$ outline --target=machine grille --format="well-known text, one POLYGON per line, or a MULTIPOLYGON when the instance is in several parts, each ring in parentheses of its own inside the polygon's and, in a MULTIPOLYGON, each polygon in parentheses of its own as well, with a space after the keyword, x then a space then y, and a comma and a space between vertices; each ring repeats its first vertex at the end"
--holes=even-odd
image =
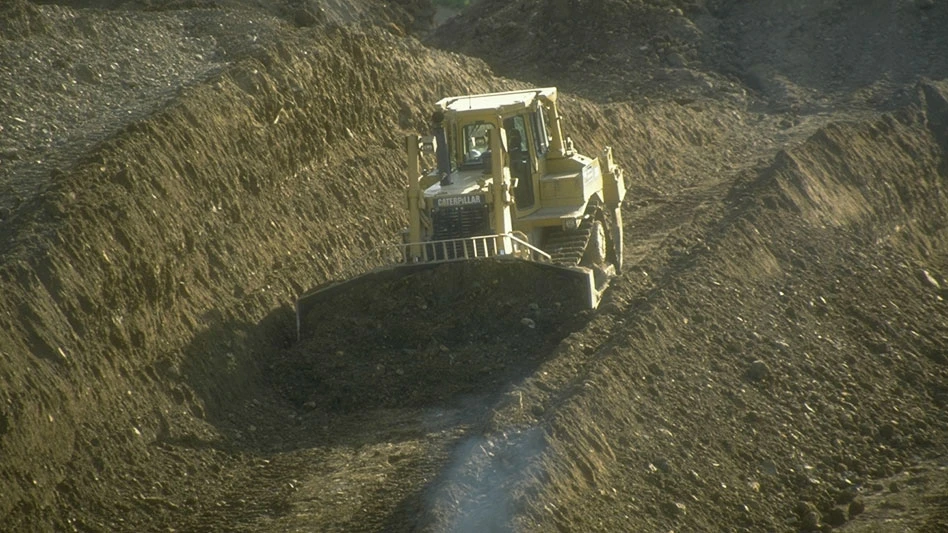
POLYGON ((433 240, 454 239, 489 234, 488 209, 486 205, 441 208, 432 212, 434 229, 433 240))
MULTIPOLYGON (((432 237, 432 241, 439 241, 485 235, 490 233, 489 218, 489 209, 487 205, 449 207, 437 209, 432 212, 434 231, 432 237)), ((465 257, 464 245, 457 242, 452 249, 432 248, 433 255, 440 259, 448 259, 465 257), (446 252, 449 257, 440 257, 446 252)), ((476 252, 468 249, 467 253, 468 257, 476 252)), ((478 249, 476 253, 482 256, 485 251, 478 249)), ((467 246, 474 246, 474 243, 467 243, 467 246)))

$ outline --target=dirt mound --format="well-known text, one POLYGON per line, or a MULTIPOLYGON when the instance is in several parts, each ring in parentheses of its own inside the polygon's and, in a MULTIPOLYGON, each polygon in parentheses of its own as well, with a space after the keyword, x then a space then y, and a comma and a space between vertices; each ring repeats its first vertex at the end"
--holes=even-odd
POLYGON ((733 45, 736 72, 747 85, 774 103, 801 110, 823 110, 828 105, 891 107, 905 105, 913 96, 908 88, 922 77, 942 78, 948 69, 948 58, 938 51, 948 46, 948 38, 943 30, 948 22, 948 10, 941 4, 925 1, 874 1, 864 4, 807 2, 798 6, 777 2, 752 3, 726 1, 716 12, 717 16, 726 17, 730 24, 721 25, 721 36, 733 45))
POLYGON ((436 30, 427 40, 435 45, 485 59, 502 73, 520 79, 534 80, 538 84, 556 84, 568 91, 598 100, 623 101, 644 96, 689 97, 708 92, 717 82, 730 86, 721 76, 711 72, 708 64, 716 46, 712 15, 700 3, 614 0, 599 2, 572 0, 521 0, 515 1, 483 0, 436 30))
POLYGON ((825 110, 829 106, 898 106, 907 102, 903 87, 923 77, 941 77, 948 67, 944 53, 948 10, 936 2, 878 1, 859 5, 842 2, 780 2, 628 0, 589 1, 579 0, 484 0, 436 30, 427 40, 436 46, 483 58, 503 74, 541 84, 556 84, 566 90, 601 102, 652 99, 727 99, 746 91, 780 108, 811 112, 825 110))
POLYGON ((4 43, 0 97, 6 114, 0 148, 0 175, 3 191, 0 207, 4 218, 45 186, 51 174, 66 172, 99 143, 121 131, 123 126, 143 119, 177 96, 182 88, 192 86, 219 72, 225 65, 249 53, 255 35, 269 42, 280 22, 262 14, 240 16, 213 11, 150 13, 119 11, 79 10, 59 5, 36 6, 22 1, 3 5, 19 6, 36 21, 27 26, 19 16, 3 19, 20 28, 39 26, 41 30, 4 43), (245 37, 237 38, 232 32, 245 32, 245 37))
POLYGON ((374 274, 319 295, 319 306, 302 318, 302 329, 307 335, 272 373, 276 381, 293 385, 288 389, 300 405, 309 402, 346 410, 443 404, 459 397, 484 394, 526 376, 564 336, 581 325, 585 286, 582 279, 570 272, 519 261, 489 260, 469 263, 449 263, 406 274, 401 271, 374 274), (299 376, 298 380, 288 381, 285 376, 299 376), (362 386, 369 380, 373 387, 362 386))

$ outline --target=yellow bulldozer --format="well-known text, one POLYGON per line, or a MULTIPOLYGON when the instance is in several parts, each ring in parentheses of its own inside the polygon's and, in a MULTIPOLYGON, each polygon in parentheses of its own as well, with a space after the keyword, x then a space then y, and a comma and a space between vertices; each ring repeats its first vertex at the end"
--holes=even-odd
POLYGON ((304 317, 326 291, 350 290, 380 277, 388 279, 414 270, 457 261, 524 261, 579 281, 584 307, 596 308, 609 279, 621 270, 623 249, 621 205, 626 194, 622 170, 613 160, 611 148, 605 147, 596 159, 576 153, 571 138, 563 134, 555 87, 505 92, 449 97, 436 102, 429 136, 409 135, 406 140, 408 186, 407 191, 408 224, 400 243, 374 251, 374 258, 365 262, 373 271, 302 295, 297 302, 298 328, 304 330, 304 317))

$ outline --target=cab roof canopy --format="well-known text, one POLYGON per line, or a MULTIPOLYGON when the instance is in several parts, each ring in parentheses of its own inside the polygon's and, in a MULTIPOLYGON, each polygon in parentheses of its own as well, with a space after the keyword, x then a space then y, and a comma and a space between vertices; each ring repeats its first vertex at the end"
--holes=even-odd
POLYGON ((437 107, 445 111, 459 113, 493 111, 503 114, 508 111, 530 108, 537 97, 548 102, 555 102, 556 96, 556 87, 551 87, 533 89, 472 95, 456 96, 443 98, 436 103, 437 107))

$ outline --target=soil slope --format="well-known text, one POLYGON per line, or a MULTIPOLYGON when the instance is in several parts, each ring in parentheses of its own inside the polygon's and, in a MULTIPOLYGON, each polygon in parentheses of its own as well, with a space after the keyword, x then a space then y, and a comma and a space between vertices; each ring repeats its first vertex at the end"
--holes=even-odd
POLYGON ((434 29, 430 3, 349 1, 77 2, 44 3, 12 0, 0 4, 0 527, 12 531, 827 531, 943 531, 948 525, 948 93, 948 4, 930 1, 820 2, 483 0, 434 29), (561 289, 565 281, 525 265, 449 265, 403 278, 375 280, 328 300, 307 318, 307 336, 298 341, 291 302, 308 288, 348 275, 366 251, 397 238, 403 223, 403 134, 423 130, 430 103, 445 95, 533 86, 559 85, 566 128, 584 154, 611 144, 627 175, 625 271, 613 281, 599 311, 578 311, 561 289))

